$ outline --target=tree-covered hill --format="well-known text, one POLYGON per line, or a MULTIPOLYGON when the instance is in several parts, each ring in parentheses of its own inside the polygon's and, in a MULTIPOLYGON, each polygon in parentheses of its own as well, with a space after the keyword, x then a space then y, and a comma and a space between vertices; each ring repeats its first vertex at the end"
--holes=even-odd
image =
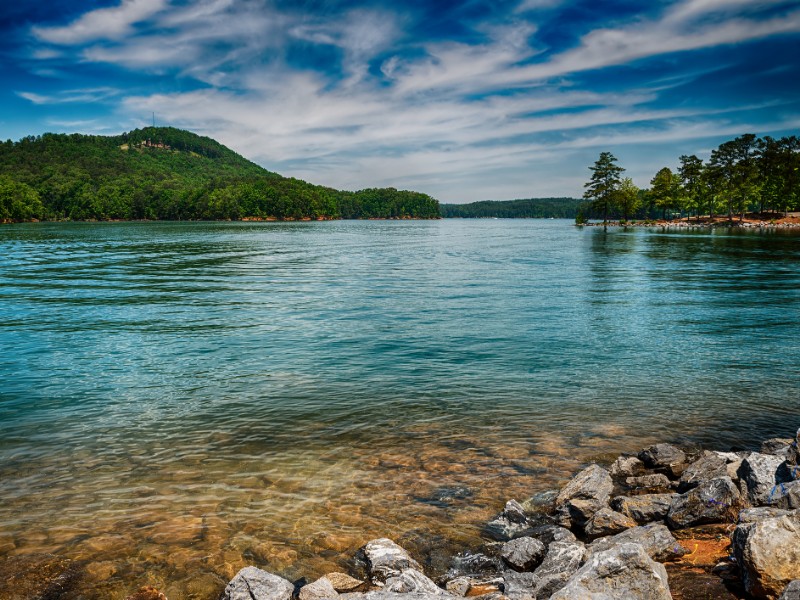
POLYGON ((170 127, 147 127, 116 136, 99 136, 75 134, 48 134, 0 143, 0 222, 39 219, 107 220, 116 219, 310 219, 356 218, 439 218, 438 202, 426 194, 392 189, 367 189, 355 192, 335 190, 267 171, 210 138, 170 127))
POLYGON ((482 201, 465 204, 440 204, 442 218, 568 218, 573 219, 582 200, 564 197, 558 198, 541 198, 519 199, 507 201, 482 201))

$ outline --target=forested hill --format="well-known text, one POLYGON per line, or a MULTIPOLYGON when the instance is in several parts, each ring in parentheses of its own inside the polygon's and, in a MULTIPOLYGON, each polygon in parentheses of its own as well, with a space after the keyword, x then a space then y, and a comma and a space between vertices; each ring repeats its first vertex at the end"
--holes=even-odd
POLYGON ((436 200, 425 194, 393 189, 366 189, 355 192, 335 190, 267 171, 210 138, 170 127, 147 127, 116 136, 99 136, 75 134, 48 134, 0 143, 0 222, 40 219, 105 220, 119 219, 206 220, 238 219, 439 218, 439 206, 436 200))
POLYGON ((519 199, 507 201, 482 201, 465 204, 440 204, 442 218, 575 218, 579 206, 583 200, 564 197, 557 198, 541 198, 519 199))

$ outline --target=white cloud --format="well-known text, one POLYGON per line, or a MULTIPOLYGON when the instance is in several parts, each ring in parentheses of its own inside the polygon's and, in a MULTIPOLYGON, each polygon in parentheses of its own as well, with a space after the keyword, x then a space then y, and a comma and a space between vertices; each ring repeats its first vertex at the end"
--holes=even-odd
POLYGON ((32 32, 35 37, 43 41, 60 45, 75 45, 99 39, 118 39, 131 33, 133 25, 151 17, 166 7, 166 0, 122 0, 121 4, 116 7, 98 9, 87 13, 66 26, 56 27, 33 27, 32 32))

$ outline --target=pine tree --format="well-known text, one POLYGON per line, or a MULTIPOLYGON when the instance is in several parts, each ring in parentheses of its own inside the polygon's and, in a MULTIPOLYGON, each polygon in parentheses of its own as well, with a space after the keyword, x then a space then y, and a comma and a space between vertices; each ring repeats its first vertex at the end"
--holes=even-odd
POLYGON ((617 160, 610 152, 602 152, 593 167, 589 167, 592 172, 591 180, 584 185, 586 189, 583 197, 591 201, 593 210, 603 213, 603 225, 607 227, 608 213, 613 207, 616 193, 621 183, 620 177, 625 169, 615 164, 617 160))

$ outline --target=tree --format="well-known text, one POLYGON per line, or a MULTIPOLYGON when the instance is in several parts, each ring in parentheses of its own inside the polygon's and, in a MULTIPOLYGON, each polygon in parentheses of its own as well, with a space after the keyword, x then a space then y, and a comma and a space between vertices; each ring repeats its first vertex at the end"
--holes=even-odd
POLYGON ((615 195, 615 204, 622 212, 624 220, 627 221, 630 215, 635 213, 640 208, 640 198, 639 189, 630 177, 622 179, 615 195))
POLYGON ((687 210, 689 214, 694 210, 699 217, 700 212, 704 205, 704 196, 705 188, 702 177, 703 173, 703 161, 695 155, 682 155, 680 158, 681 165, 679 168, 679 173, 681 180, 681 186, 680 191, 682 204, 687 210))
POLYGON ((654 205, 662 210, 665 219, 668 210, 672 210, 678 207, 678 196, 679 180, 667 166, 658 171, 651 181, 651 186, 650 194, 654 205))
POLYGON ((608 214, 613 206, 616 192, 621 184, 620 177, 625 169, 613 163, 618 160, 609 152, 601 152, 599 158, 595 163, 593 167, 589 167, 592 172, 591 180, 584 185, 586 189, 583 197, 591 201, 593 209, 603 214, 603 227, 607 226, 608 214))

